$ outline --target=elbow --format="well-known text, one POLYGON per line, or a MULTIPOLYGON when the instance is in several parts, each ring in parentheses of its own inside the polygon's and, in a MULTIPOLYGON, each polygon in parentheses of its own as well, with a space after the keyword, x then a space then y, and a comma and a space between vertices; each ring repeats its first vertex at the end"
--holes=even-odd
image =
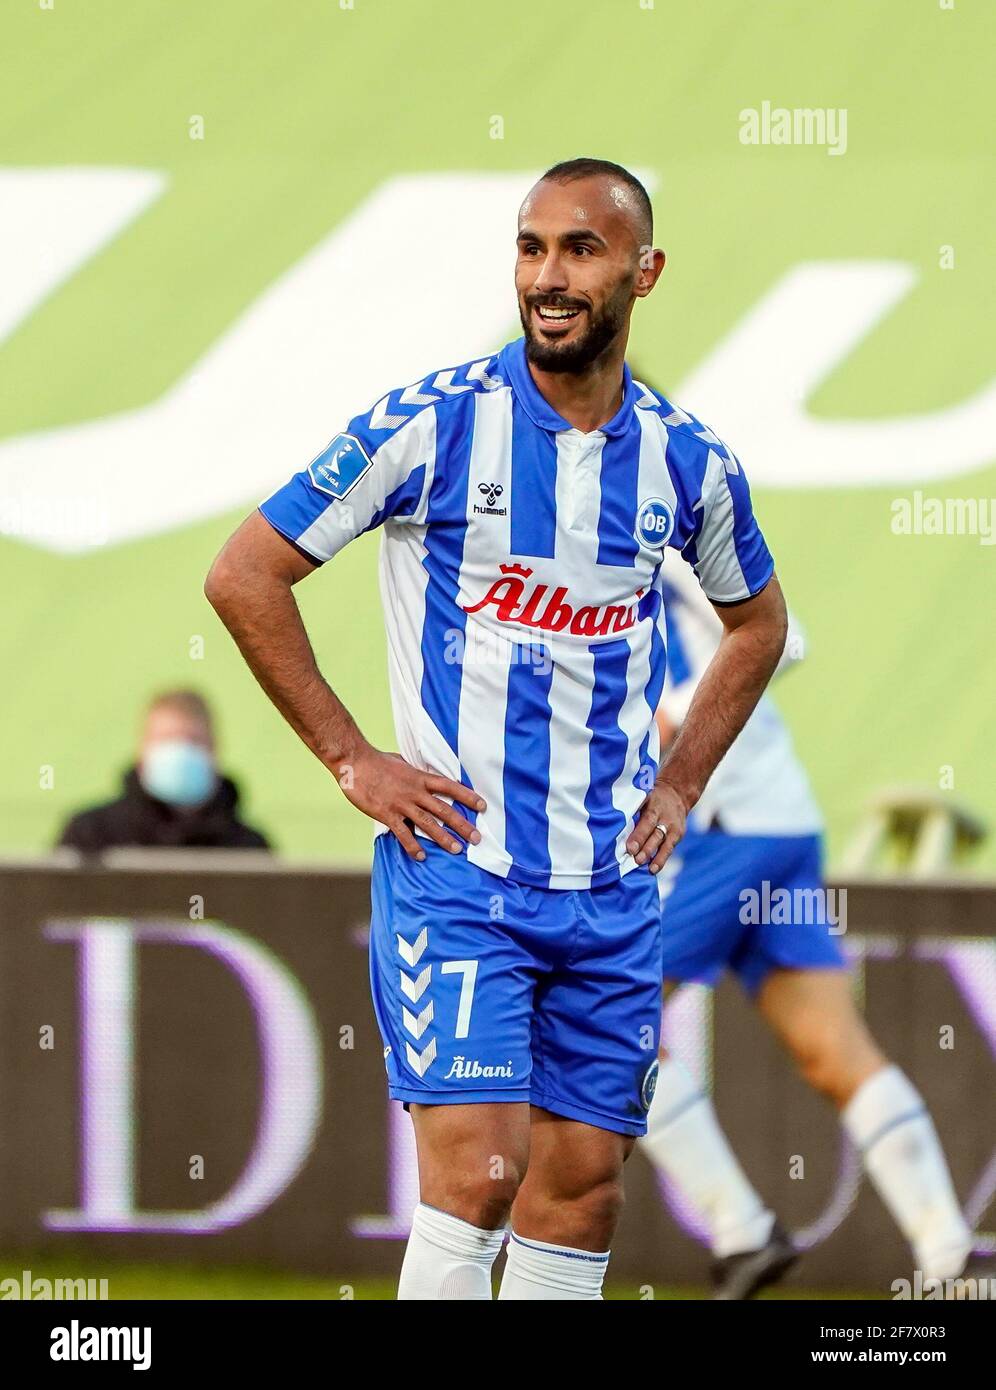
POLYGON ((206 575, 203 587, 205 597, 217 614, 223 619, 231 604, 232 598, 237 589, 236 575, 224 548, 215 559, 206 575))

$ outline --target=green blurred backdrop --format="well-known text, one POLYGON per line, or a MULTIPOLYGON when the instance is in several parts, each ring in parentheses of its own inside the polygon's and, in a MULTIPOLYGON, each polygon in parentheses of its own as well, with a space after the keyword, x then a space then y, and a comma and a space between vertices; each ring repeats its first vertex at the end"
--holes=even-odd
MULTIPOLYGON (((168 389, 263 290, 394 173, 442 170, 531 170, 582 152, 606 156, 657 174, 657 238, 670 255, 665 284, 636 314, 633 357, 662 390, 671 390, 789 267, 801 260, 881 257, 909 262, 921 273, 917 286, 825 382, 808 405, 816 416, 872 418, 948 407, 989 382, 996 362, 992 259, 996 204, 991 63, 996 25, 992 0, 961 0, 948 12, 935 0, 699 0, 695 1, 579 0, 358 0, 344 11, 336 0, 140 1, 18 2, 0 15, 0 166, 115 165, 162 171, 170 180, 165 196, 54 293, 0 346, 0 439, 144 405, 168 389), (808 148, 743 148, 737 114, 766 100, 787 106, 848 108, 847 157, 808 148), (188 117, 203 112, 209 138, 191 141, 188 117), (940 246, 955 246, 956 270, 938 269, 940 246), (504 139, 489 138, 494 113, 504 117, 504 139)), ((201 595, 202 577, 221 542, 258 496, 234 512, 177 531, 70 557, 0 538, 3 625, 0 635, 0 850, 40 850, 69 810, 112 793, 132 751, 140 702, 164 684, 197 684, 217 703, 226 764, 244 786, 247 812, 288 854, 366 862, 371 832, 262 697, 201 595), (193 634, 205 637, 204 660, 189 658, 193 634), (54 768, 54 788, 39 788, 41 766, 54 768)), ((810 636, 810 659, 777 690, 828 817, 835 854, 867 795, 886 783, 908 782, 936 788, 942 764, 954 768, 955 795, 996 819, 991 727, 996 550, 971 536, 893 537, 889 526, 894 489, 754 491, 784 585, 810 636)), ((373 537, 365 537, 300 591, 323 669, 373 740, 392 744, 373 537)), ((996 495, 995 441, 988 468, 926 488, 934 496, 996 495)), ((473 309, 473 284, 448 282, 443 237, 437 263, 412 268, 473 309)), ((516 334, 509 227, 509 332, 516 334)), ((275 460, 276 481, 308 460, 275 460)), ((996 842, 976 862, 996 869, 996 842)), ((136 487, 151 486, 135 458, 136 487)))

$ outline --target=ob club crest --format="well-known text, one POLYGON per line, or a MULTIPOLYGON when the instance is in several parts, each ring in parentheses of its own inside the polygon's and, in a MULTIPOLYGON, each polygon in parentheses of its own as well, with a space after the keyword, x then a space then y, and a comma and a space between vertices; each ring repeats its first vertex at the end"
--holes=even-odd
POLYGON ((652 549, 664 548, 674 528, 674 513, 670 504, 660 498, 649 498, 642 503, 638 511, 635 529, 636 539, 643 545, 652 549))

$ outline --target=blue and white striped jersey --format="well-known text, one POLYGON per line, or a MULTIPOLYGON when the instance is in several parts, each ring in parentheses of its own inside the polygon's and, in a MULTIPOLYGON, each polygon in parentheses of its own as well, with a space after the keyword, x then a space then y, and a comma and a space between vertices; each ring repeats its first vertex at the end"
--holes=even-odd
POLYGON ((753 516, 747 482, 735 456, 709 429, 624 373, 624 398, 616 415, 600 429, 582 434, 554 411, 533 382, 521 338, 493 357, 443 371, 387 396, 350 423, 311 464, 261 504, 261 513, 282 535, 320 564, 359 534, 382 525, 380 571, 398 749, 408 762, 470 785, 486 799, 487 811, 475 817, 482 842, 467 849, 468 859, 491 873, 539 887, 582 889, 612 881, 636 867, 625 843, 656 774, 659 743, 654 717, 665 677, 666 653, 659 570, 667 545, 689 558, 708 597, 726 603, 760 592, 773 573, 773 562, 753 516))

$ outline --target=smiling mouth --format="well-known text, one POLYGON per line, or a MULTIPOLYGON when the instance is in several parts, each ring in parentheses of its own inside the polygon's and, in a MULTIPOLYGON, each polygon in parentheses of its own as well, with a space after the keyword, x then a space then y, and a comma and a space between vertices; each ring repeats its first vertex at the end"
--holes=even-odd
POLYGON ((543 323, 552 327, 564 327, 579 317, 583 311, 578 308, 568 308, 538 305, 534 307, 534 312, 543 323))

